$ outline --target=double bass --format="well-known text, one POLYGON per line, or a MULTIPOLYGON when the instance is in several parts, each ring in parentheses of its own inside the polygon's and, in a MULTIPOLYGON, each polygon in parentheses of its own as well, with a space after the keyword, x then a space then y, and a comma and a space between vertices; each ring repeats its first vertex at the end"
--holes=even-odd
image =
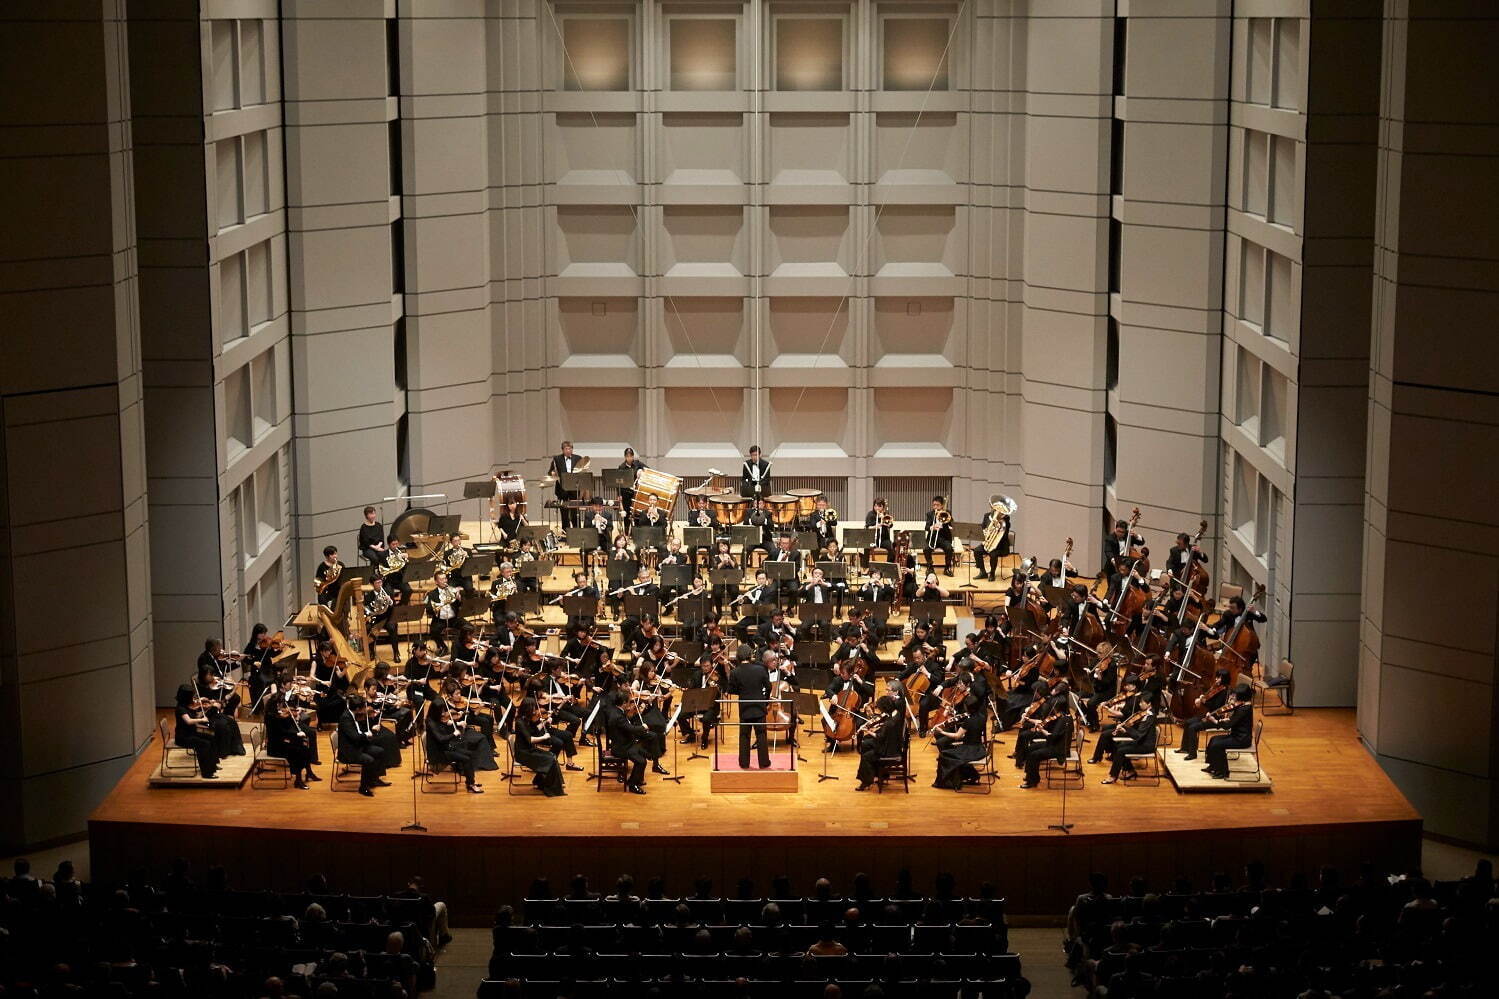
POLYGON ((1217 668, 1230 670, 1230 687, 1235 684, 1240 670, 1256 660, 1260 646, 1260 639, 1256 629, 1247 626, 1250 614, 1256 610, 1256 606, 1265 596, 1266 588, 1262 585, 1257 587, 1229 634, 1223 638, 1222 647, 1216 653, 1217 668))
POLYGON ((1181 719, 1196 717, 1202 710, 1196 698, 1211 685, 1218 667, 1216 657, 1202 644, 1201 637, 1206 628, 1203 620, 1199 618, 1178 662, 1167 659, 1166 664, 1172 671, 1170 708, 1174 717, 1181 719))

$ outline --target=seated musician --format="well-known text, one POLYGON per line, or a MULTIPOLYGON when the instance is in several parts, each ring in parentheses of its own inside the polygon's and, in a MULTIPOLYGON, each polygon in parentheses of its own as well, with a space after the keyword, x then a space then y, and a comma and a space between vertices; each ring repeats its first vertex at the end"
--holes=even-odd
POLYGON ((465 685, 464 680, 474 678, 460 675, 443 680, 439 697, 433 703, 429 711, 436 711, 445 705, 464 729, 476 733, 477 738, 466 738, 464 744, 474 754, 474 763, 477 770, 492 771, 498 770, 495 730, 497 719, 478 695, 479 691, 473 683, 465 685))
POLYGON ((873 717, 858 730, 856 743, 860 758, 857 776, 859 781, 855 791, 866 791, 873 785, 878 773, 879 758, 899 756, 905 747, 904 709, 896 697, 886 694, 873 703, 873 717))
POLYGON ((747 525, 759 528, 759 538, 754 544, 749 545, 745 553, 746 560, 748 560, 750 551, 759 550, 769 555, 773 547, 772 535, 773 531, 773 520, 768 501, 762 498, 754 504, 753 508, 746 518, 747 525))
POLYGON ((465 622, 460 628, 453 648, 451 657, 455 663, 471 666, 477 662, 487 645, 479 638, 476 626, 465 622))
POLYGON ((656 644, 665 644, 659 631, 659 619, 653 615, 646 615, 641 620, 638 627, 631 635, 627 641, 628 650, 632 656, 632 664, 656 644))
MULTIPOLYGON (((823 687, 823 700, 832 700, 846 689, 851 687, 861 700, 867 700, 874 695, 874 681, 861 676, 852 669, 853 658, 846 657, 832 662, 832 671, 827 678, 827 687, 823 687)), ((827 739, 826 752, 831 753, 837 747, 832 739, 827 739)))
POLYGON ((311 671, 311 680, 316 691, 315 703, 320 723, 336 723, 346 710, 345 698, 350 686, 349 678, 331 643, 322 641, 317 647, 311 671))
MULTIPOLYGON (((918 588, 914 600, 936 602, 951 598, 951 593, 939 584, 936 573, 929 571, 926 575, 922 585, 918 588)), ((947 571, 946 575, 952 575, 951 571, 947 571)))
POLYGON ((993 549, 986 547, 981 539, 974 547, 973 556, 978 578, 994 581, 1002 558, 1010 553, 1011 539, 1011 525, 1009 515, 1001 512, 997 504, 1002 503, 1002 497, 995 495, 990 498, 991 508, 984 513, 981 522, 981 530, 986 537, 993 526, 998 533, 993 549), (988 565, 987 572, 985 566, 987 560, 988 565))
POLYGON ((587 716, 578 699, 581 692, 581 683, 577 678, 563 672, 564 661, 553 658, 548 658, 541 674, 532 678, 531 689, 527 696, 534 697, 543 706, 548 728, 553 737, 553 747, 559 758, 565 758, 564 770, 582 770, 571 762, 578 754, 577 734, 587 716))
POLYGON ((338 558, 338 548, 330 545, 323 548, 323 559, 315 569, 314 578, 318 604, 331 608, 336 603, 342 569, 342 565, 338 558))
MULTIPOLYGON (((836 615, 840 612, 835 606, 835 593, 832 587, 824 577, 823 569, 815 566, 811 571, 811 575, 807 583, 800 590, 800 604, 827 605, 835 609, 831 612, 836 615)), ((802 638, 809 637, 804 634, 802 638)), ((804 630, 808 626, 804 624, 804 630)))
POLYGON ((497 622, 503 617, 512 614, 509 601, 520 591, 520 580, 517 579, 514 565, 508 561, 503 561, 496 568, 496 575, 489 592, 490 600, 491 620, 497 622))
POLYGON ((405 694, 406 684, 392 674, 390 663, 380 661, 375 664, 371 676, 366 682, 365 696, 367 701, 376 707, 382 720, 389 719, 394 723, 396 734, 403 747, 410 745, 414 735, 414 712, 405 694))
POLYGON ((937 647, 938 640, 933 637, 931 625, 924 620, 919 620, 912 623, 910 636, 897 655, 896 662, 903 667, 910 663, 914 652, 918 649, 924 649, 929 652, 937 647))
POLYGON ((523 701, 517 710, 519 715, 515 729, 515 761, 535 773, 532 783, 548 797, 565 795, 563 772, 553 748, 553 737, 546 727, 541 706, 534 700, 528 699, 523 701))
POLYGON ((925 535, 923 551, 929 574, 935 569, 935 553, 941 551, 944 555, 944 575, 953 576, 954 550, 952 524, 950 520, 943 524, 938 517, 946 511, 946 498, 939 495, 932 498, 931 509, 927 511, 925 518, 925 535))
POLYGON ((308 789, 309 783, 322 780, 312 770, 314 751, 312 742, 313 737, 299 716, 299 711, 280 697, 269 702, 265 717, 268 756, 286 760, 295 788, 308 789))
POLYGON ((884 519, 890 516, 886 500, 882 497, 876 497, 873 502, 871 510, 865 516, 865 527, 873 530, 873 535, 863 557, 863 564, 867 566, 869 562, 869 553, 875 550, 880 550, 888 553, 894 550, 895 543, 893 521, 888 526, 884 524, 884 519))
POLYGON ((956 652, 952 658, 949 667, 962 681, 971 692, 987 703, 991 689, 988 678, 999 664, 990 662, 979 655, 980 635, 976 632, 965 635, 963 647, 956 652))
POLYGON ((607 718, 607 735, 611 755, 631 765, 625 781, 628 793, 644 795, 644 772, 654 741, 648 728, 640 716, 642 708, 641 702, 623 687, 613 692, 612 696, 616 709, 607 718))
POLYGON ((386 548, 383 558, 376 566, 375 575, 385 576, 387 587, 397 605, 404 605, 409 602, 413 592, 411 586, 405 580, 405 567, 385 572, 383 567, 391 565, 392 553, 399 549, 404 554, 403 542, 393 533, 388 536, 386 548))
POLYGON ((242 654, 243 671, 248 687, 252 713, 260 713, 263 694, 276 681, 279 671, 276 661, 278 650, 273 647, 268 626, 258 621, 253 627, 251 635, 242 654))
POLYGON ((216 759, 245 754, 241 732, 233 714, 240 700, 233 690, 233 683, 221 687, 220 679, 213 666, 199 664, 191 680, 178 688, 176 700, 179 711, 196 704, 203 717, 207 719, 207 733, 212 742, 216 759))
MULTIPOLYGON (((716 543, 714 552, 708 567, 711 570, 718 570, 736 573, 736 578, 741 571, 739 560, 733 555, 730 542, 721 538, 716 543)), ((739 594, 740 586, 736 583, 716 583, 713 587, 714 606, 721 612, 734 601, 739 594)))
MULTIPOLYGON (((1058 558, 1050 561, 1046 572, 1042 574, 1037 583, 1042 587, 1064 589, 1067 585, 1067 578, 1063 568, 1063 561, 1058 558)), ((1067 568, 1073 569, 1069 561, 1067 568)))
POLYGON ((216 776, 221 757, 216 748, 216 741, 206 709, 206 700, 198 697, 191 683, 179 687, 175 714, 176 724, 173 739, 178 747, 193 752, 197 759, 199 774, 203 779, 211 779, 216 776))
POLYGON ((870 677, 883 668, 881 661, 869 648, 867 642, 867 635, 861 632, 845 629, 839 637, 839 644, 833 652, 831 661, 835 663, 845 663, 853 672, 861 672, 870 677))
MULTIPOLYGON (((675 597, 673 606, 679 621, 682 614, 681 603, 687 601, 697 602, 700 607, 711 607, 712 595, 702 575, 694 575, 691 579, 688 588, 684 589, 675 597)), ((696 637, 689 636, 686 640, 697 641, 696 637)), ((694 629, 702 626, 698 624, 694 629)))
POLYGON ((937 695, 944 681, 944 673, 939 661, 932 658, 927 647, 918 645, 910 651, 906 666, 898 676, 904 687, 920 675, 926 677, 927 685, 919 696, 917 708, 918 716, 917 738, 926 738, 930 713, 941 704, 937 695))
POLYGON ((815 509, 807 519, 807 527, 817 535, 819 547, 824 546, 830 540, 836 541, 837 518, 830 515, 830 507, 828 497, 824 495, 818 495, 815 500, 815 509))
POLYGON ((350 696, 338 719, 337 752, 338 762, 360 765, 360 778, 359 795, 373 797, 375 787, 390 787, 391 783, 383 779, 389 765, 385 761, 385 748, 377 743, 376 731, 382 728, 374 718, 374 713, 359 695, 350 696))
POLYGON ((1098 765, 1105 756, 1112 758, 1116 728, 1121 721, 1134 715, 1139 708, 1142 685, 1136 673, 1128 673, 1120 680, 1118 693, 1099 704, 1094 713, 1100 728, 1089 763, 1098 765))
POLYGON ((440 666, 435 662, 430 649, 425 642, 417 641, 411 645, 411 655, 404 664, 402 674, 408 681, 409 696, 419 703, 427 699, 430 689, 429 682, 435 677, 443 677, 446 673, 446 666, 440 666))
POLYGON ((604 507, 602 497, 595 495, 589 501, 582 526, 594 529, 597 533, 597 547, 606 552, 610 550, 614 529, 614 519, 613 510, 604 507))
POLYGON ((1028 580, 1022 572, 1017 571, 1011 574, 1008 586, 1004 594, 1007 607, 1022 607, 1026 606, 1029 594, 1028 580))
POLYGON ((399 659, 399 638, 393 618, 395 599, 388 589, 385 578, 376 573, 370 580, 371 590, 364 596, 364 605, 371 646, 371 654, 376 653, 378 644, 383 640, 391 646, 393 658, 399 659))
POLYGON ((449 630, 460 630, 465 623, 458 612, 464 591, 451 584, 446 570, 438 570, 434 575, 434 586, 427 594, 425 601, 430 618, 429 635, 440 653, 447 654, 446 636, 449 630))
POLYGON ((1196 760, 1198 753, 1198 744, 1204 731, 1223 728, 1223 723, 1214 716, 1228 703, 1230 670, 1221 668, 1216 671, 1213 685, 1194 699, 1193 707, 1202 713, 1183 722, 1181 729, 1181 743, 1173 752, 1184 756, 1186 761, 1196 760))
POLYGON ((1168 632, 1175 630, 1183 622, 1190 623, 1200 616, 1202 601, 1195 592, 1188 596, 1187 587, 1178 580, 1171 580, 1166 596, 1155 604, 1150 619, 1150 626, 1168 632), (1191 600, 1184 612, 1182 605, 1184 600, 1191 600))
MULTIPOLYGON (((550 602, 556 604, 561 604, 565 598, 578 597, 596 603, 599 597, 599 591, 589 580, 588 573, 580 569, 572 573, 572 588, 550 602)), ((596 613, 569 613, 567 625, 571 628, 582 622, 592 627, 596 617, 596 613)))
POLYGON ((241 699, 236 690, 237 684, 228 675, 234 669, 240 667, 245 657, 241 654, 224 651, 222 640, 213 638, 205 640, 204 652, 199 655, 197 662, 199 669, 207 667, 211 674, 211 690, 207 685, 202 689, 203 694, 221 702, 224 711, 232 717, 241 705, 241 699))
POLYGON ((1039 786, 1041 762, 1049 759, 1064 763, 1069 755, 1074 728, 1073 717, 1067 706, 1070 690, 1066 681, 1059 678, 1048 697, 1044 697, 1032 730, 1032 738, 1027 742, 1023 764, 1025 780, 1019 786, 1022 790, 1039 786))
POLYGON ((1156 746, 1156 714, 1153 699, 1148 692, 1143 691, 1138 695, 1136 711, 1114 726, 1110 773, 1108 777, 1101 779, 1100 783, 1111 784, 1119 780, 1131 781, 1137 776, 1129 756, 1154 754, 1156 746))
POLYGON ((1098 712, 1100 706, 1112 699, 1117 693, 1119 682, 1120 657, 1108 656, 1091 669, 1093 691, 1083 705, 1083 714, 1085 722, 1091 731, 1097 731, 1101 723, 1098 712))
POLYGON ((958 710, 945 722, 932 730, 934 742, 938 750, 937 771, 932 787, 959 790, 966 785, 977 785, 982 777, 974 765, 988 756, 988 749, 985 742, 987 731, 987 711, 982 697, 970 692, 963 700, 958 710))
POLYGON ((772 612, 769 624, 762 629, 759 636, 764 644, 771 645, 783 639, 794 645, 795 639, 791 626, 786 621, 785 612, 778 608, 772 612))
POLYGON ((448 765, 463 775, 466 789, 469 793, 483 793, 483 787, 476 779, 474 751, 465 742, 466 737, 471 738, 471 734, 459 723, 446 703, 439 702, 427 720, 425 733, 427 758, 432 769, 439 769, 448 765))
POLYGON ((762 634, 770 623, 770 616, 760 616, 752 609, 757 605, 774 605, 776 601, 776 588, 768 579, 766 572, 762 569, 756 571, 753 586, 732 603, 745 606, 746 610, 735 625, 735 632, 741 642, 748 642, 751 636, 748 630, 752 625, 757 629, 756 634, 762 634))
POLYGON ((386 549, 386 534, 383 526, 378 519, 378 510, 372 506, 366 506, 363 511, 363 521, 359 528, 357 538, 357 549, 362 557, 372 566, 377 566, 383 562, 386 549))
POLYGON ((1226 780, 1229 775, 1227 752, 1231 750, 1251 748, 1253 740, 1252 688, 1247 684, 1239 684, 1230 696, 1223 710, 1228 713, 1223 725, 1227 730, 1224 734, 1214 736, 1209 740, 1207 748, 1207 766, 1202 770, 1214 779, 1226 780))
POLYGON ((650 733, 646 754, 651 758, 651 772, 668 777, 670 773, 662 765, 660 761, 666 750, 667 711, 670 705, 671 688, 663 679, 664 655, 661 660, 648 656, 641 659, 636 667, 630 685, 636 698, 642 705, 640 718, 650 733))

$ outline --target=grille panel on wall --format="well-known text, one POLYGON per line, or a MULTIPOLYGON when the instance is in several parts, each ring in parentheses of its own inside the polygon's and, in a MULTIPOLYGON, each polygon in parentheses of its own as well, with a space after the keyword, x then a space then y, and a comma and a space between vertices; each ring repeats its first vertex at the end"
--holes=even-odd
POLYGON ((885 497, 891 513, 896 520, 923 520, 930 507, 932 497, 938 495, 950 497, 952 493, 952 477, 878 477, 874 478, 874 497, 885 497))

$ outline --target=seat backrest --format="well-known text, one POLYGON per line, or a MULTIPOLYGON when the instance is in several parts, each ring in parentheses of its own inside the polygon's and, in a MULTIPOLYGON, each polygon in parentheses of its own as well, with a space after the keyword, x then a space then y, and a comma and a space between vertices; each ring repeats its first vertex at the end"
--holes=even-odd
POLYGON ((1233 597, 1241 597, 1243 594, 1243 587, 1238 585, 1226 582, 1220 582, 1218 597, 1220 603, 1224 602, 1233 597))
POLYGON ((1290 677, 1293 671, 1294 665, 1290 658, 1285 658, 1280 661, 1278 674, 1278 678, 1282 679, 1286 679, 1290 677))
POLYGON ((175 744, 169 729, 166 717, 158 718, 158 726, 165 746, 172 748, 175 744))
POLYGON ((263 726, 257 723, 250 726, 250 738, 252 749, 252 753, 258 754, 264 741, 263 726))
POLYGON ((1255 722, 1253 737, 1253 748, 1257 755, 1259 747, 1264 724, 1262 719, 1255 722))
POLYGON ((335 729, 329 732, 329 738, 330 752, 334 760, 337 760, 338 746, 338 731, 335 729))

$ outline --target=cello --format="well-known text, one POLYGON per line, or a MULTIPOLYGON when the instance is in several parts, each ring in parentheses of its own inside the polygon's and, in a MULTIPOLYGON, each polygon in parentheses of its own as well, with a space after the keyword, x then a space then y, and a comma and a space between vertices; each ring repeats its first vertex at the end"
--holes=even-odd
MULTIPOLYGON (((824 733, 827 739, 839 744, 852 743, 859 728, 858 722, 863 719, 858 713, 858 708, 863 704, 863 698, 854 684, 849 683, 829 701, 827 712, 832 724, 825 719, 823 725, 824 733)), ((863 676, 863 670, 857 668, 851 671, 851 676, 863 676)))

